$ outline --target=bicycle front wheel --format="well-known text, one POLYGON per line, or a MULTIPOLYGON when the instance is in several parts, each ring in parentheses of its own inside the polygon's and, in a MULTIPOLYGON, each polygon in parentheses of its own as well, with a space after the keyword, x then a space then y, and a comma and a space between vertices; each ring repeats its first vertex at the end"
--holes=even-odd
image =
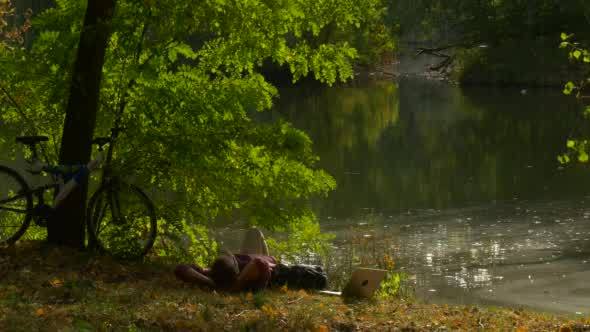
POLYGON ((100 187, 90 200, 87 218, 89 235, 99 249, 115 257, 126 259, 137 259, 147 254, 154 244, 157 233, 157 223, 154 205, 144 192, 137 187, 117 180, 100 187))
POLYGON ((30 223, 32 217, 31 212, 33 208, 33 199, 26 181, 14 170, 0 165, 0 245, 8 244, 12 244, 18 240, 26 231, 30 223))

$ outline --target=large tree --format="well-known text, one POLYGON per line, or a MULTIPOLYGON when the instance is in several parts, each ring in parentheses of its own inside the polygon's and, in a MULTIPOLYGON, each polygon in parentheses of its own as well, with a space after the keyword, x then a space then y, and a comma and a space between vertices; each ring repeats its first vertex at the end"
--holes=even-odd
MULTIPOLYGON (((59 163, 67 165, 85 164, 89 161, 92 149, 91 143, 95 127, 97 113, 99 106, 101 79, 106 50, 110 34, 110 27, 115 8, 115 0, 88 0, 75 63, 72 73, 62 137, 59 158, 59 163)), ((53 243, 83 248, 85 239, 85 211, 87 192, 87 181, 70 194, 56 210, 48 225, 48 240, 53 243)))

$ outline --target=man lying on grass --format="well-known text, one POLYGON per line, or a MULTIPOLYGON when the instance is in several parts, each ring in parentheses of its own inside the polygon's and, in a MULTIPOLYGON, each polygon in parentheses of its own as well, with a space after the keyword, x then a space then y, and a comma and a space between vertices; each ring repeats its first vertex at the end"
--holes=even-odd
POLYGON ((222 255, 215 260, 210 268, 204 268, 194 265, 178 265, 174 271, 177 279, 197 285, 201 287, 215 289, 223 291, 258 291, 271 286, 280 286, 287 285, 291 288, 312 289, 324 289, 327 285, 327 276, 319 266, 296 265, 290 266, 278 263, 276 259, 268 254, 268 249, 262 233, 256 229, 250 229, 246 235, 241 254, 230 254, 222 255))
POLYGON ((229 255, 219 256, 213 263, 210 268, 201 268, 195 265, 180 265, 176 267, 175 274, 178 279, 204 287, 226 291, 257 291, 265 288, 270 285, 272 271, 278 266, 274 257, 263 255, 241 254, 229 255))

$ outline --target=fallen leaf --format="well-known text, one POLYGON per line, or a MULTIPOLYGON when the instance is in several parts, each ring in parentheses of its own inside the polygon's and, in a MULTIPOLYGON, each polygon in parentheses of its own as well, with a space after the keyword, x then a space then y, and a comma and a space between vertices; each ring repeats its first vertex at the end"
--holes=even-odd
POLYGON ((35 311, 35 315, 38 317, 40 317, 46 314, 45 310, 43 308, 39 308, 35 311))
POLYGON ((325 325, 319 325, 315 330, 315 332, 328 332, 329 330, 329 328, 325 325))
POLYGON ((63 285, 63 281, 57 278, 54 278, 49 282, 52 287, 57 288, 62 287, 63 285))

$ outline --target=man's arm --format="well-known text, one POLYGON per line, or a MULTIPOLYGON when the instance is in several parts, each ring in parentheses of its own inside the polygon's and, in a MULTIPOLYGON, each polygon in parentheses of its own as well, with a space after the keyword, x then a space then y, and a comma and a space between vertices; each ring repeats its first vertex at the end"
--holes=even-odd
POLYGON ((271 278, 271 271, 275 264, 268 263, 262 259, 258 258, 254 258, 243 268, 239 275, 233 288, 235 291, 239 291, 250 288, 259 289, 265 288, 268 284, 271 278))
POLYGON ((183 281, 199 285, 199 286, 206 287, 215 288, 215 284, 212 279, 190 266, 186 265, 178 265, 174 272, 177 278, 183 281))

